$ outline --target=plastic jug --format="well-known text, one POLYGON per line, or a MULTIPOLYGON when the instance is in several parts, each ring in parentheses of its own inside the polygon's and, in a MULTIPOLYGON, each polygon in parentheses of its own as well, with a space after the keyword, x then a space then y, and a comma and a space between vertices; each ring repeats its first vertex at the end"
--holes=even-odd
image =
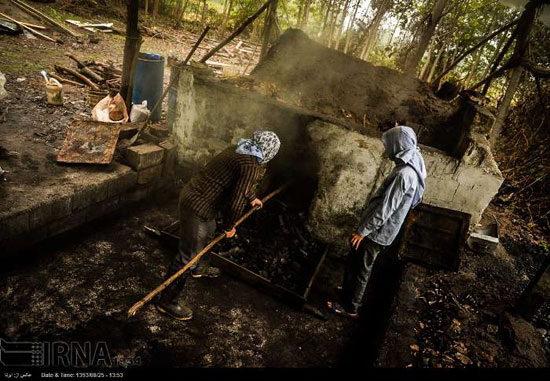
POLYGON ((8 96, 8 94, 4 87, 4 86, 6 82, 6 78, 4 74, 0 72, 0 100, 8 96))
POLYGON ((147 100, 145 100, 140 104, 133 104, 130 113, 130 121, 133 122, 145 121, 149 115, 150 114, 150 110, 148 110, 147 105, 147 100))
POLYGON ((48 83, 45 85, 46 87, 47 103, 54 105, 63 105, 63 88, 61 84, 54 78, 50 78, 48 83))

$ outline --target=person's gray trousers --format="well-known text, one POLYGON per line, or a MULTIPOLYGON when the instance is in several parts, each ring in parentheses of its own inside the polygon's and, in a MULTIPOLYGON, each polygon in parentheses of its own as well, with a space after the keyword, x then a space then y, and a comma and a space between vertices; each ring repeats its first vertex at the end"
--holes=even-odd
MULTIPOLYGON (((178 252, 173 261, 170 267, 168 275, 171 275, 190 262, 209 242, 213 237, 216 230, 216 224, 215 220, 210 220, 206 221, 197 216, 194 212, 185 208, 180 208, 180 239, 178 252)), ((210 251, 202 256, 200 260, 192 266, 191 271, 198 266, 209 266, 211 257, 210 251)), ((179 277, 179 287, 183 288, 189 270, 179 277)))
POLYGON ((365 237, 362 241, 358 250, 352 248, 348 253, 344 276, 342 295, 342 306, 347 312, 356 313, 361 305, 364 293, 375 261, 377 256, 385 247, 365 237))

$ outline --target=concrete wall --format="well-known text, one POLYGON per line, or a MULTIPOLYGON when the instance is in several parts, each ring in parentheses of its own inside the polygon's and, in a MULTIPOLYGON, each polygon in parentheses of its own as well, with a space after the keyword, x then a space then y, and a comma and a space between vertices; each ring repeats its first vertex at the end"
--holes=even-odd
MULTIPOLYGON (((360 217, 361 210, 393 167, 393 163, 385 155, 383 146, 379 138, 360 134, 330 123, 315 121, 306 126, 312 151, 316 153, 319 162, 318 185, 310 211, 310 223, 319 237, 326 241, 334 240, 343 241, 355 227, 360 217)), ((423 203, 461 211, 472 215, 471 225, 476 224, 480 219, 482 213, 497 192, 503 180, 484 138, 478 135, 473 135, 466 153, 461 160, 455 159, 438 150, 429 147, 421 146, 428 173, 423 203)))
POLYGON ((288 160, 293 160, 299 157, 298 147, 305 138, 305 132, 302 128, 308 117, 271 99, 267 98, 243 88, 240 88, 218 79, 199 69, 182 69, 180 75, 174 113, 174 123, 167 127, 172 129, 177 147, 178 163, 184 167, 202 166, 214 155, 224 149, 230 144, 236 144, 239 139, 250 137, 253 131, 265 129, 277 132, 281 139, 282 144, 278 158, 284 157, 288 160))
MULTIPOLYGON (((320 239, 329 242, 343 242, 357 223, 363 207, 394 165, 385 156, 379 133, 366 131, 356 132, 335 123, 317 119, 311 114, 266 97, 253 91, 235 86, 237 82, 228 82, 214 78, 202 69, 181 69, 174 112, 174 121, 171 127, 176 139, 179 165, 195 167, 204 165, 211 157, 240 138, 249 136, 255 129, 269 129, 278 132, 282 142, 281 151, 273 163, 280 171, 306 173, 317 178, 318 183, 310 209, 309 222, 320 239)), ((472 225, 478 222, 484 210, 498 190, 503 180, 483 135, 473 133, 465 154, 460 160, 453 158, 438 150, 428 147, 421 147, 426 161, 428 176, 424 202, 433 205, 463 211, 472 215, 472 225)))

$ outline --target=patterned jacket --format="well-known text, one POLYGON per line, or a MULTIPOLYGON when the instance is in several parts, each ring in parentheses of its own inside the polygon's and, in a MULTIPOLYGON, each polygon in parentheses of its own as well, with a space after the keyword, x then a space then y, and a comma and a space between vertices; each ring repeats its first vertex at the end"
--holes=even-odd
POLYGON ((236 146, 230 146, 212 159, 200 172, 193 176, 183 188, 180 195, 180 208, 189 209, 204 220, 212 220, 219 216, 220 212, 224 217, 224 230, 229 231, 234 225, 237 220, 243 213, 247 204, 256 198, 256 189, 265 172, 265 166, 259 164, 255 156, 239 154, 235 152, 236 146))

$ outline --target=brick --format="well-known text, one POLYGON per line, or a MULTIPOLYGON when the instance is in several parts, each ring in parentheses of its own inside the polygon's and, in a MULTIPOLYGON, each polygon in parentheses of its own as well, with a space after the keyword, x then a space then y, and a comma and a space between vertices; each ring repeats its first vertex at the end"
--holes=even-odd
POLYGON ((122 205, 139 201, 147 197, 149 193, 149 186, 145 185, 138 185, 135 190, 130 191, 122 195, 121 194, 120 203, 122 205))
POLYGON ((176 148, 175 144, 167 140, 166 140, 158 144, 165 150, 164 155, 164 160, 162 174, 163 177, 172 177, 175 172, 176 152, 176 148))
POLYGON ((47 224, 54 220, 67 216, 71 213, 71 199, 70 195, 60 195, 37 205, 30 213, 29 229, 32 230, 47 224))
POLYGON ((154 144, 150 143, 140 145, 131 147, 126 150, 126 158, 130 166, 137 171, 155 166, 161 163, 163 159, 164 155, 164 149, 154 144))
POLYGON ((138 171, 138 176, 137 183, 140 184, 147 184, 156 179, 157 179, 161 177, 163 165, 158 165, 156 166, 144 169, 138 171))
POLYGON ((16 235, 25 233, 29 231, 29 225, 30 215, 28 211, 27 211, 6 218, 0 222, 0 240, 7 239, 16 235))
POLYGON ((72 195, 71 200, 71 208, 74 212, 74 210, 79 210, 85 208, 94 203, 100 202, 108 198, 109 190, 109 180, 103 180, 95 184, 88 184, 77 191, 72 195))
POLYGON ((86 222, 92 221, 97 218, 112 212, 118 209, 120 200, 119 197, 114 197, 114 198, 100 202, 89 207, 86 211, 86 222))
POLYGON ((129 191, 131 189, 137 184, 137 172, 129 169, 129 171, 118 177, 109 183, 108 196, 109 199, 114 197, 119 196, 125 192, 129 191))

